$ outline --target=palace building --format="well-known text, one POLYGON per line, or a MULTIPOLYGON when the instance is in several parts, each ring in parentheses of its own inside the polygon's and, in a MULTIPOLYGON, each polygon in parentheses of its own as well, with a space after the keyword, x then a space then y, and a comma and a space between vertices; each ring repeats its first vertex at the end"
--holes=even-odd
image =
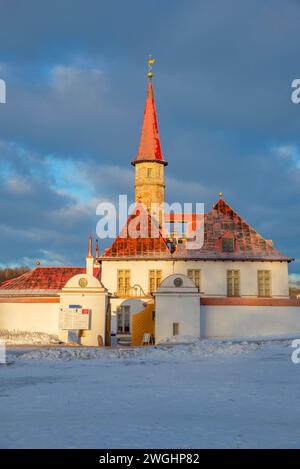
POLYGON ((165 200, 165 174, 167 164, 161 148, 151 71, 148 75, 147 93, 140 140, 136 157, 132 163, 135 173, 135 193, 136 211, 130 215, 124 228, 108 248, 101 255, 97 244, 95 258, 92 252, 92 242, 90 238, 86 268, 68 267, 40 267, 0 286, 0 328, 44 331, 58 334, 66 342, 71 327, 78 330, 82 344, 96 345, 101 335, 101 343, 110 344, 110 333, 116 333, 119 339, 134 345, 141 345, 145 335, 157 342, 173 335, 224 338, 258 336, 280 336, 300 333, 300 300, 289 299, 288 274, 288 264, 294 260, 276 249, 273 241, 264 238, 239 215, 224 199, 222 193, 207 214, 194 214, 166 213, 163 207, 165 200), (200 219, 203 227, 203 245, 189 249, 187 232, 175 229, 178 224, 184 226, 187 219, 193 223, 200 219), (138 215, 146 229, 146 235, 134 236, 127 233, 128 226, 138 215), (175 228, 170 234, 164 226, 166 222, 175 228), (81 317, 82 311, 89 311, 89 319, 81 317))

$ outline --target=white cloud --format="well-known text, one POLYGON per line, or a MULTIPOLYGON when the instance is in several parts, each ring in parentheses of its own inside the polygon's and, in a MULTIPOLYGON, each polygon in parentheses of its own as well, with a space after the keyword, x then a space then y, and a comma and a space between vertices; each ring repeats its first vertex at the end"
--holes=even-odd
POLYGON ((40 266, 60 266, 73 265, 68 258, 53 251, 45 249, 40 249, 37 253, 37 257, 31 257, 24 256, 21 261, 21 265, 35 266, 37 261, 40 263, 40 266))
POLYGON ((273 153, 281 158, 281 159, 288 160, 294 164, 298 167, 300 167, 300 153, 299 149, 296 145, 292 144, 284 144, 286 145, 281 145, 273 147, 272 150, 273 153))
POLYGON ((68 93, 72 92, 77 94, 77 99, 81 101, 83 99, 87 96, 91 96, 91 91, 94 95, 96 90, 103 90, 105 87, 105 83, 103 71, 100 69, 95 67, 87 68, 81 68, 78 66, 68 66, 59 64, 54 66, 51 70, 50 74, 52 81, 52 86, 58 93, 62 93, 64 96, 68 93))
POLYGON ((187 182, 173 177, 166 177, 166 185, 169 190, 171 197, 172 195, 173 200, 168 200, 169 203, 174 202, 180 201, 188 203, 191 202, 197 202, 201 203, 207 198, 210 193, 208 188, 203 184, 196 182, 191 181, 187 182))
POLYGON ((26 178, 19 176, 14 176, 8 180, 8 184, 10 191, 19 194, 23 194, 30 193, 32 190, 32 186, 28 178, 26 178))

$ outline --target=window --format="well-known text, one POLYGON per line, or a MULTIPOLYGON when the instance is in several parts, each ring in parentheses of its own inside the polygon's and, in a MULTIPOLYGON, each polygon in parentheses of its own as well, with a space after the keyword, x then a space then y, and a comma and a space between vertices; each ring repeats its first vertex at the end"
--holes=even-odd
POLYGON ((152 177, 152 168, 148 168, 147 171, 147 177, 150 178, 152 177))
POLYGON ((120 333, 130 333, 130 306, 125 305, 127 306, 121 306, 117 308, 117 332, 120 333))
POLYGON ((156 291, 160 284, 162 280, 162 271, 160 270, 149 270, 149 291, 151 294, 156 291))
POLYGON ((178 335, 179 335, 179 324, 178 322, 174 322, 173 325, 173 336, 178 335))
POLYGON ((227 296, 233 297, 234 296, 239 296, 240 294, 240 277, 239 270, 228 270, 227 273, 227 296))
POLYGON ((258 270, 258 296, 266 297, 271 296, 271 271, 267 270, 258 270))
POLYGON ((118 274, 117 283, 117 291, 119 295, 128 295, 130 290, 130 270, 118 270, 117 276, 118 274))
POLYGON ((223 238, 222 241, 222 251, 225 252, 234 252, 234 238, 223 238))
POLYGON ((188 269, 187 274, 189 278, 193 281, 200 291, 200 284, 201 274, 201 270, 199 269, 188 269))

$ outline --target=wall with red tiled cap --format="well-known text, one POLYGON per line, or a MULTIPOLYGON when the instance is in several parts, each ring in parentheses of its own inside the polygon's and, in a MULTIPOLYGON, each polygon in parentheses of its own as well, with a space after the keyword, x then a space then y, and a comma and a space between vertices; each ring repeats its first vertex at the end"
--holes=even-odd
POLYGON ((0 287, 0 290, 60 290, 71 277, 81 273, 85 273, 85 267, 38 267, 29 272, 28 272, 8 282, 3 283, 0 287))

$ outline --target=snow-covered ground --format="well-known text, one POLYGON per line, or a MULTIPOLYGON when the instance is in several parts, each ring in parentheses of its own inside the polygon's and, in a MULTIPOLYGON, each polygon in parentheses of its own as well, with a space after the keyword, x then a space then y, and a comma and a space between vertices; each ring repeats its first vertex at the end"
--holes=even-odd
POLYGON ((8 365, 0 366, 0 448, 7 448, 98 448, 205 448, 263 448, 300 448, 300 365, 293 364, 291 360, 292 349, 290 340, 261 342, 257 341, 231 342, 203 341, 187 345, 151 347, 141 349, 105 349, 59 348, 26 350, 18 349, 8 351, 8 365))

